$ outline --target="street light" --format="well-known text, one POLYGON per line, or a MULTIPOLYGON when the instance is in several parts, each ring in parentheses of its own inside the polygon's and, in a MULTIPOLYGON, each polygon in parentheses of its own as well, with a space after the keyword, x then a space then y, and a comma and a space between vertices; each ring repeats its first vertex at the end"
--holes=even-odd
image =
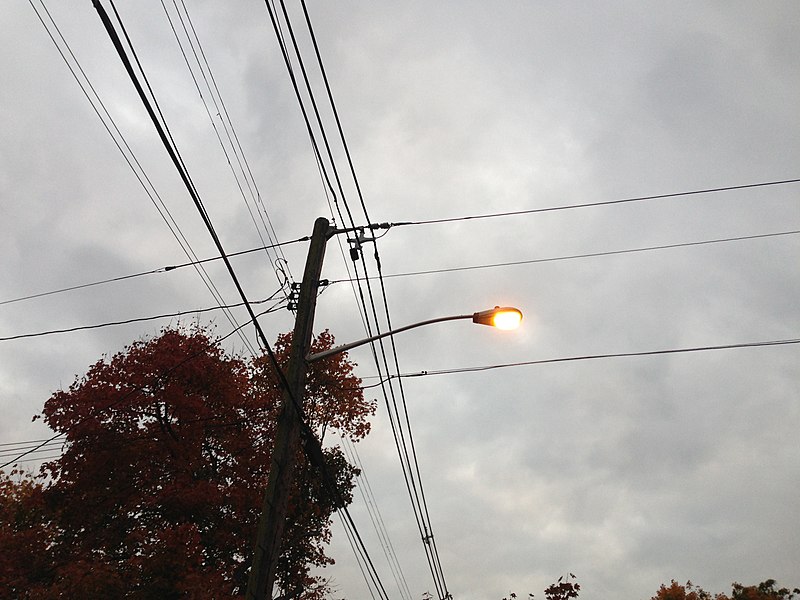
MULTIPOLYGON (((475 323, 491 325, 502 328, 513 328, 521 319, 521 312, 516 309, 496 307, 492 310, 471 314, 432 319, 315 354, 309 354, 315 310, 326 243, 332 235, 350 230, 332 229, 327 219, 320 217, 315 222, 303 277, 296 304, 297 312, 286 376, 281 379, 285 397, 278 416, 274 448, 270 458, 270 469, 255 541, 252 560, 245 596, 246 600, 267 600, 272 597, 277 563, 281 555, 283 533, 288 511, 290 491, 295 479, 296 462, 302 431, 307 431, 308 426, 303 423, 302 410, 308 363, 316 361, 389 335, 431 323, 460 319, 472 319, 475 323)), ((306 450, 313 459, 315 452, 321 453, 320 443, 312 434, 305 437, 306 450)))
POLYGON ((519 309, 511 307, 501 307, 497 306, 493 309, 472 314, 473 323, 493 326, 502 330, 512 330, 518 327, 522 319, 522 314, 519 309))
POLYGON ((472 319, 473 323, 492 326, 502 330, 511 330, 518 327, 522 319, 522 314, 519 309, 511 307, 502 307, 496 306, 495 308, 470 314, 442 317, 427 320, 419 322, 353 342, 331 348, 325 351, 306 355, 305 359, 308 364, 388 336, 415 328, 435 323, 454 320, 472 319))

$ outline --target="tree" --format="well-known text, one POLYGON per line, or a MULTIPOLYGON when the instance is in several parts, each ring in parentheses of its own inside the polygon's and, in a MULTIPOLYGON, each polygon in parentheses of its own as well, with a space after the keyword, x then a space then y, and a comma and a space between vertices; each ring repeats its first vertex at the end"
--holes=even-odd
POLYGON ((570 572, 566 577, 559 577, 558 581, 550 586, 544 591, 546 600, 568 600, 571 598, 577 598, 580 590, 580 584, 571 582, 570 579, 575 580, 576 576, 570 572))
MULTIPOLYGON (((713 600, 792 600, 796 594, 800 594, 800 589, 790 590, 786 588, 776 589, 776 581, 771 578, 755 586, 744 586, 738 583, 732 583, 732 592, 730 596, 720 593, 713 596, 713 600)), ((684 587, 673 580, 669 587, 662 584, 656 595, 650 600, 712 600, 712 595, 701 588, 694 586, 689 580, 684 587)))
MULTIPOLYGON (((576 581, 576 576, 572 573, 568 573, 568 575, 559 577, 557 581, 549 586, 544 590, 545 600, 568 600, 574 598, 578 598, 581 587, 576 581)), ((503 600, 516 600, 518 594, 511 592, 508 597, 504 597, 503 600)), ((527 598, 532 599, 536 596, 532 593, 529 593, 527 598)))
MULTIPOLYGON (((58 391, 44 404, 43 417, 51 428, 67 437, 62 457, 44 465, 38 482, 2 478, 2 530, 19 558, 35 546, 46 559, 39 565, 24 565, 12 558, 1 561, 0 586, 10 587, 12 598, 217 598, 243 595, 268 471, 277 414, 282 400, 282 388, 275 369, 265 355, 249 360, 227 354, 207 330, 166 329, 155 339, 136 341, 114 357, 98 361, 66 390, 58 391)), ((281 587, 293 597, 322 598, 326 591, 324 582, 309 575, 311 567, 333 563, 323 550, 330 537, 330 517, 341 502, 349 503, 357 471, 336 447, 323 450, 327 474, 335 482, 336 494, 325 487, 320 473, 299 456, 297 483, 293 489, 278 576, 281 587)), ((337 355, 315 363, 309 374, 305 409, 308 423, 321 438, 330 429, 358 441, 368 433, 375 404, 365 400, 347 356, 337 355)), ((281 335, 274 348, 279 361, 285 368, 292 336, 281 335)), ((334 337, 325 331, 313 342, 313 352, 332 347, 334 337)))
POLYGON ((655 596, 652 597, 651 600, 711 600, 712 596, 701 588, 693 585, 691 581, 687 581, 686 585, 680 585, 673 579, 668 587, 662 584, 655 596))
POLYGON ((790 591, 788 588, 782 588, 776 589, 777 582, 773 579, 769 579, 755 586, 744 586, 738 583, 732 583, 732 589, 731 600, 792 600, 796 594, 800 594, 800 589, 796 588, 790 591))

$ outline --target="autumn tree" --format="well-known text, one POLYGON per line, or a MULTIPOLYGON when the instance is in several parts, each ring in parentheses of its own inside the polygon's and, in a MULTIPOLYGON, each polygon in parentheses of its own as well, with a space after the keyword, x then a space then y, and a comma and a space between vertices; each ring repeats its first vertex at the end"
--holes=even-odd
MULTIPOLYGON (((723 593, 713 595, 689 581, 684 585, 672 580, 669 586, 662 584, 656 594, 649 600, 794 600, 796 595, 800 595, 800 589, 778 588, 775 580, 769 579, 755 586, 745 586, 738 583, 732 583, 732 591, 730 596, 723 593)), ((545 600, 567 600, 578 597, 581 586, 575 581, 576 576, 570 572, 567 576, 559 577, 558 581, 544 590, 545 600)), ((517 594, 512 593, 502 600, 514 600, 518 598, 517 594)), ((529 593, 528 598, 533 599, 535 594, 529 593)))
MULTIPOLYGON (((568 573, 568 575, 559 577, 557 581, 549 586, 544 591, 545 600, 569 600, 574 598, 578 598, 581 587, 576 581, 576 576, 572 573, 568 573)), ((518 598, 517 594, 512 592, 508 597, 504 597, 503 600, 515 600, 518 598)), ((527 596, 530 600, 535 598, 535 594, 529 593, 527 596)))
MULTIPOLYGON (((0 479, 0 537, 5 557, 0 560, 0 586, 16 598, 215 598, 243 596, 283 391, 276 370, 265 355, 249 360, 228 354, 206 330, 165 329, 157 338, 135 342, 110 359, 101 359, 67 389, 55 393, 44 405, 43 416, 48 425, 66 438, 62 457, 44 465, 38 481, 6 477, 0 479), (42 560, 26 562, 25 556, 42 560)), ((346 461, 340 449, 324 449, 326 477, 335 483, 335 494, 324 484, 322 475, 299 455, 299 473, 291 498, 278 579, 283 590, 294 598, 322 598, 326 592, 324 582, 310 575, 310 568, 333 563, 323 550, 330 537, 330 517, 341 502, 349 503, 357 470, 346 461)), ((367 435, 375 405, 365 400, 351 363, 341 354, 314 363, 309 373, 305 408, 307 421, 321 439, 331 429, 356 441, 367 435)), ((291 335, 282 335, 274 349, 284 368, 288 358, 291 335)), ((332 347, 334 338, 325 331, 312 343, 314 353, 332 347)))
POLYGON ((775 580, 769 579, 755 586, 747 586, 737 583, 732 583, 732 591, 730 596, 723 593, 712 595, 701 588, 693 585, 691 581, 687 581, 686 585, 682 585, 672 580, 669 586, 662 584, 656 595, 650 600, 713 600, 751 600, 793 600, 796 594, 800 594, 800 589, 777 588, 775 580))
POLYGON ((652 597, 651 600, 711 600, 712 596, 701 588, 694 586, 690 580, 684 585, 679 584, 673 579, 668 586, 662 584, 655 596, 652 597))

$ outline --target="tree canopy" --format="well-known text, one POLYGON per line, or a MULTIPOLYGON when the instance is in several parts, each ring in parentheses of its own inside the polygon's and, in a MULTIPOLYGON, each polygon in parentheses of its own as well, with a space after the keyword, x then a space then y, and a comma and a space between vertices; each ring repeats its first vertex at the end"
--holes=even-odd
MULTIPOLYGON (((775 579, 768 579, 758 585, 748 586, 733 582, 731 596, 721 593, 713 595, 689 581, 684 585, 672 580, 669 585, 662 584, 657 592, 650 600, 793 600, 800 590, 796 588, 791 590, 784 587, 778 588, 775 579)), ((576 576, 570 572, 567 576, 563 576, 544 590, 544 600, 566 600, 578 598, 581 587, 575 580, 576 576)), ((517 594, 511 593, 502 600, 514 600, 518 598, 517 594)), ((532 592, 526 596, 531 600, 536 597, 532 592)))
MULTIPOLYGON (((17 472, 0 478, 0 590, 15 598, 213 598, 243 596, 268 470, 282 390, 274 368, 264 355, 250 360, 229 354, 206 329, 167 329, 153 339, 136 341, 115 356, 99 360, 67 389, 56 392, 44 405, 43 419, 66 439, 61 457, 45 464, 36 479, 17 472)), ((278 579, 284 591, 305 590, 303 598, 323 597, 325 585, 310 574, 310 568, 333 563, 323 550, 330 537, 330 517, 342 498, 349 503, 357 471, 336 447, 324 449, 326 469, 337 485, 336 499, 323 487, 321 475, 300 456, 298 479, 292 494, 278 579)), ((356 441, 368 434, 375 403, 365 400, 351 362, 342 354, 314 363, 309 372, 305 404, 307 422, 320 437, 332 429, 356 441)), ((274 349, 280 363, 287 363, 291 336, 280 335, 274 349)), ((332 347, 334 338, 326 331, 313 341, 314 353, 332 347)))
POLYGON ((788 600, 792 600, 796 594, 800 594, 800 589, 778 588, 775 580, 769 579, 756 585, 747 586, 734 582, 730 596, 723 593, 713 595, 688 581, 684 586, 672 580, 669 586, 662 584, 656 595, 650 600, 788 600))

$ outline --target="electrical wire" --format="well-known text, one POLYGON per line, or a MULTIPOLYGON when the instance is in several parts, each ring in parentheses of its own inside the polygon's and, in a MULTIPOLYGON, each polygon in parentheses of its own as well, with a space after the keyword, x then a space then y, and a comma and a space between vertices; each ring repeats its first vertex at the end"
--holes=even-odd
MULTIPOLYGON (((131 80, 164 146, 206 227, 246 308, 263 347, 277 366, 277 360, 273 358, 271 348, 241 285, 198 193, 165 123, 157 102, 153 96, 152 100, 146 95, 118 35, 105 10, 99 0, 92 1, 131 80), (154 107, 159 111, 162 121, 156 115, 154 107)), ((133 56, 139 66, 143 79, 147 82, 146 77, 137 59, 136 54, 114 4, 112 0, 110 3, 133 56)))
MULTIPOLYGON (((42 15, 31 0, 28 1, 30 5, 86 98, 136 178, 182 249, 189 259, 197 259, 196 254, 161 197, 128 144, 81 65, 44 3, 40 0, 43 13, 46 14, 53 28, 75 64, 75 69, 61 48, 42 15)), ((216 287, 202 266, 194 268, 218 305, 223 305, 224 302, 216 287)), ((224 314, 233 327, 236 322, 229 313, 224 314)), ((240 338, 245 345, 249 345, 249 341, 239 333, 240 338)))
MULTIPOLYGON (((324 162, 304 103, 299 88, 292 66, 278 19, 277 13, 271 5, 269 0, 264 1, 277 38, 306 126, 316 160, 324 181, 327 185, 326 195, 329 191, 341 223, 345 222, 342 210, 342 204, 350 221, 350 226, 355 227, 352 215, 346 201, 341 183, 323 125, 296 40, 284 3, 280 1, 287 29, 290 35, 298 62, 302 72, 306 89, 313 106, 318 125, 324 141, 331 168, 337 182, 337 186, 342 197, 341 206, 324 162)), ((370 568, 368 572, 370 577, 367 581, 368 587, 371 581, 379 583, 382 590, 383 586, 365 547, 361 550, 366 556, 370 568)), ((356 530, 355 535, 360 539, 356 530)))
MULTIPOLYGON (((41 441, 41 442, 15 456, 16 457, 0 465, 0 469, 18 462, 23 458, 36 452, 47 445, 64 436, 69 432, 85 422, 94 415, 88 415, 71 425, 64 431, 41 441)), ((205 350, 205 348, 188 357, 159 375, 155 376, 157 380, 163 380, 176 370, 202 354, 205 350)), ((148 385, 147 383, 135 387, 121 395, 117 400, 109 404, 106 409, 112 408, 120 404, 143 390, 148 385)), ((245 323, 216 340, 216 343, 220 343, 226 339, 237 333, 238 330, 246 326, 249 323, 245 323)), ((265 314, 272 309, 267 309, 264 313, 265 314)))
MULTIPOLYGON (((387 274, 382 275, 385 279, 404 277, 452 272, 494 268, 520 265, 563 261, 652 251, 768 238, 800 234, 800 229, 776 232, 696 241, 589 253, 545 258, 435 269, 387 274)), ((0 305, 10 304, 116 282, 170 271, 182 268, 222 260, 217 256, 140 272, 61 288, 0 301, 0 305)), ((229 258, 236 257, 264 250, 266 247, 258 247, 230 253, 229 258)), ((311 236, 303 236, 296 239, 268 246, 275 247, 309 241, 311 236)), ((329 280, 330 284, 347 282, 352 283, 358 279, 350 277, 345 279, 329 280)))
MULTIPOLYGON (((225 136, 231 149, 230 153, 220 133, 189 58, 165 2, 161 0, 161 4, 185 63, 226 160, 263 247, 271 247, 277 240, 260 211, 253 188, 257 187, 254 180, 252 184, 247 174, 252 172, 248 167, 246 171, 243 162, 247 165, 247 160, 235 134, 234 128, 215 81, 201 44, 184 3, 182 2, 184 13, 179 9, 176 0, 172 3, 193 56, 212 102, 214 114, 220 117, 225 136), (270 244, 266 241, 243 187, 248 189, 255 211, 259 216, 265 233, 270 244), (229 154, 232 153, 239 168, 237 172, 229 154), (192 28, 193 36, 188 32, 187 21, 192 28), (213 90, 210 80, 214 81, 213 90)), ((276 254, 274 261, 270 255, 269 250, 265 250, 268 259, 280 282, 280 274, 275 266, 279 257, 286 261, 285 256, 276 254)))
MULTIPOLYGON (((179 317, 194 314, 219 310, 227 310, 233 308, 242 307, 246 305, 243 302, 221 306, 217 306, 162 314, 145 317, 140 317, 89 325, 77 326, 31 333, 20 334, 9 336, 0 337, 0 342, 31 338, 103 328, 162 319, 179 317)), ((256 305, 265 303, 273 299, 277 293, 265 299, 257 301, 252 301, 251 304, 256 305)), ((283 306, 279 306, 268 311, 269 312, 274 312, 285 307, 285 302, 282 302, 283 306)), ((282 288, 277 291, 280 292, 282 288)))
MULTIPOLYGON (((496 364, 433 370, 425 370, 392 375, 392 379, 401 378, 414 378, 430 376, 478 372, 508 368, 538 365, 606 359, 654 356, 714 351, 763 347, 782 346, 800 344, 800 338, 785 339, 716 345, 690 347, 643 351, 584 355, 496 364)), ((377 383, 359 387, 363 389, 373 388, 382 384, 383 380, 377 383)), ((382 377, 377 375, 371 376, 362 376, 362 379, 372 379, 382 377)))
POLYGON ((800 183, 800 177, 791 179, 777 180, 763 182, 699 189, 695 190, 634 197, 605 201, 600 201, 560 206, 513 211, 444 218, 391 223, 394 226, 440 224, 461 221, 533 214, 583 208, 615 205, 661 199, 675 198, 680 197, 730 191, 775 186, 800 183))
POLYGON ((412 600, 413 598, 384 521, 364 467, 354 443, 343 435, 341 439, 341 447, 350 464, 355 466, 360 470, 359 481, 363 483, 357 486, 367 509, 373 526, 389 563, 391 571, 401 597, 405 600, 412 600))
MULTIPOLYGON (((289 384, 273 350, 270 345, 224 249, 207 212, 171 138, 156 116, 150 100, 146 95, 132 67, 118 35, 105 10, 98 0, 92 0, 112 42, 154 125, 165 148, 181 178, 212 239, 247 310, 261 344, 276 372, 280 386, 285 390, 288 406, 283 410, 292 410, 296 413, 301 443, 310 460, 315 462, 323 477, 332 489, 334 494, 338 492, 323 461, 315 460, 323 454, 321 446, 305 419, 303 409, 289 384)), ((135 58, 135 53, 114 5, 113 0, 109 1, 135 58)))
MULTIPOLYGON (((388 274, 383 275, 385 279, 404 277, 486 269, 563 261, 611 256, 653 251, 734 242, 800 234, 800 230, 785 231, 696 241, 616 250, 579 254, 543 258, 474 265, 434 269, 388 274)), ((329 280, 329 284, 352 282, 352 279, 339 279, 337 280, 329 280)))
MULTIPOLYGON (((406 419, 406 431, 403 430, 394 389, 389 380, 389 394, 384 387, 383 392, 406 484, 433 578, 440 598, 449 598, 433 535, 419 471, 419 466, 413 442, 404 393, 400 384, 400 393, 406 419), (390 395, 395 412, 393 417, 389 401, 390 395)), ((314 47, 320 71, 325 82, 329 102, 336 118, 338 130, 366 221, 370 221, 359 183, 355 172, 322 59, 306 6, 303 4, 304 15, 314 47)), ((343 203, 350 219, 350 227, 355 227, 325 133, 303 63, 283 0, 281 0, 285 19, 306 84, 307 89, 312 101, 331 165, 343 203)), ((380 334, 380 321, 378 317, 366 263, 361 247, 361 241, 356 237, 351 248, 363 265, 368 296, 375 328, 380 334)), ((367 334, 371 335, 367 308, 361 282, 357 281, 359 300, 364 311, 367 334)), ((380 358, 388 375, 389 369, 384 343, 380 338, 377 345, 380 350, 380 358)), ((391 331, 391 323, 382 278, 381 282, 387 326, 391 331)), ((371 343, 371 347, 379 372, 381 367, 375 345, 371 343)), ((396 368, 399 373, 396 349, 392 338, 392 351, 396 368)), ((375 257, 380 278, 380 262, 377 246, 375 242, 375 257)), ((357 264, 353 263, 357 278, 359 277, 357 264)))
MULTIPOLYGON (((582 355, 506 363, 421 371, 389 376, 393 379, 399 378, 416 378, 430 376, 480 372, 498 369, 582 361, 666 355, 764 347, 784 346, 800 344, 800 338, 785 339, 677 348, 630 352, 582 355)), ((10 451, 7 447, 14 446, 13 453, 25 450, 14 459, 1 465, 0 468, 7 466, 28 455, 61 443, 65 433, 61 433, 49 438, 17 442, 0 443, 0 456, 7 456, 10 451)), ((197 353, 161 375, 164 377, 201 353, 197 353)), ((137 387, 109 407, 115 406, 142 389, 137 387)), ((383 384, 386 380, 382 380, 377 383, 358 387, 360 389, 370 389, 383 384)), ((220 343, 235 332, 231 332, 219 339, 220 343)), ((362 376, 362 379, 372 379, 380 376, 362 376)))
MULTIPOLYGON (((220 255, 208 258, 193 260, 183 263, 161 267, 146 271, 75 285, 67 287, 0 301, 0 305, 9 304, 44 297, 111 283, 179 269, 184 267, 200 265, 221 260, 220 255)), ((227 257, 232 258, 261 251, 269 248, 280 247, 310 240, 310 236, 303 236, 296 239, 267 246, 260 246, 240 251, 229 253, 227 257)))

